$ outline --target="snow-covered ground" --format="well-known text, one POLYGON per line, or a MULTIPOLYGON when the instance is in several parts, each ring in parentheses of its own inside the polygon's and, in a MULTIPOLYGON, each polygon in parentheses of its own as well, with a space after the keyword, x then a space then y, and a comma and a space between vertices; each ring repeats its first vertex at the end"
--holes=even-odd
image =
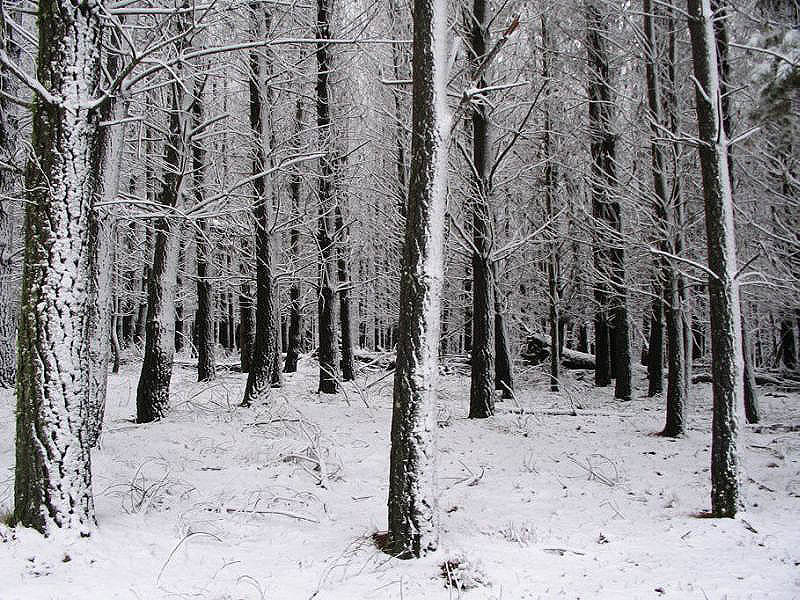
MULTIPOLYGON (((574 378, 563 393, 546 392, 545 377, 533 368, 520 375, 519 404, 527 414, 514 414, 515 402, 498 404, 498 415, 486 421, 467 421, 468 377, 450 374, 441 380, 440 478, 441 550, 419 561, 398 561, 376 550, 371 535, 385 529, 391 404, 391 376, 368 389, 348 384, 345 395, 316 396, 316 363, 303 358, 299 374, 289 375, 270 406, 238 408, 246 376, 237 373, 223 374, 215 384, 196 384, 194 369, 177 367, 173 379, 173 408, 166 421, 142 426, 133 425, 138 364, 130 364, 110 379, 105 431, 93 461, 98 528, 90 540, 46 540, 30 530, 0 527, 0 599, 338 599, 709 598, 800 598, 800 433, 744 428, 740 448, 746 511, 734 520, 702 518, 709 505, 710 385, 694 385, 689 438, 671 441, 654 435, 663 424, 663 401, 641 398, 624 404, 574 378), (480 584, 466 592, 444 586, 441 565, 448 560, 462 564, 455 574, 480 584)), ((7 514, 13 499, 13 396, 6 390, 0 398, 0 510, 7 514)), ((763 423, 798 424, 800 420, 798 395, 775 394, 762 387, 763 423)), ((372 382, 382 374, 372 371, 365 379, 372 382)))

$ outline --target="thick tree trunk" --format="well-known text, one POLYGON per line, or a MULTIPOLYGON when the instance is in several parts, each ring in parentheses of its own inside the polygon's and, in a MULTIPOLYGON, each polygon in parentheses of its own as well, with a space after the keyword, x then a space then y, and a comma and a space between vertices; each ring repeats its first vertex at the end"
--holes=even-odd
POLYGON ((436 415, 440 298, 443 275, 443 246, 447 167, 447 137, 450 127, 446 99, 447 67, 447 4, 445 0, 414 0, 413 87, 411 171, 400 289, 400 307, 392 421, 388 516, 388 549, 398 557, 418 557, 436 549, 438 542, 436 463, 436 415))
MULTIPOLYGON (((278 333, 276 329, 277 297, 273 273, 274 251, 273 218, 271 214, 273 199, 272 177, 268 175, 261 175, 254 179, 255 203, 253 211, 256 228, 256 330, 255 345, 242 404, 248 406, 269 400, 276 358, 278 333)), ((264 172, 271 160, 272 139, 270 122, 271 94, 268 83, 272 73, 272 57, 268 48, 251 52, 250 101, 250 119, 251 129, 257 141, 252 168, 255 176, 264 172)), ((265 38, 270 28, 270 14, 266 10, 261 17, 262 8, 254 2, 252 8, 258 23, 258 38, 265 38)))
MULTIPOLYGON (((494 285, 491 266, 491 254, 493 243, 493 219, 491 211, 491 189, 490 170, 492 165, 491 134, 486 103, 476 101, 472 106, 471 122, 472 126, 472 165, 471 196, 473 252, 472 257, 472 337, 470 397, 469 418, 486 418, 494 414, 494 373, 495 369, 494 310, 494 285)), ((486 59, 489 34, 487 0, 474 0, 471 18, 471 62, 473 84, 479 89, 486 87, 485 68, 480 68, 486 59)))
MULTIPOLYGON (((319 256, 318 309, 318 325, 319 393, 332 394, 338 392, 338 356, 335 314, 335 292, 336 276, 335 245, 331 233, 330 213, 333 201, 333 175, 332 134, 328 80, 331 66, 329 53, 330 47, 325 41, 318 41, 316 49, 317 66, 316 97, 317 123, 320 147, 325 153, 320 162, 318 197, 319 203, 317 240, 319 256)), ((317 9, 316 36, 318 40, 330 39, 331 0, 318 0, 317 9)))
POLYGON ((793 319, 788 317, 781 320, 780 327, 779 359, 781 364, 787 369, 794 370, 797 366, 797 346, 795 332, 795 325, 793 319))
POLYGON ((27 166, 25 192, 25 236, 18 355, 16 454, 14 498, 14 521, 47 534, 64 527, 88 536, 94 521, 88 420, 90 359, 87 338, 89 290, 87 284, 91 276, 93 253, 89 237, 90 220, 99 191, 98 168, 100 161, 100 110, 87 108, 101 92, 100 50, 105 16, 96 4, 59 3, 43 0, 38 3, 39 40, 36 74, 59 104, 37 96, 32 107, 32 156, 27 166))
MULTIPOLYGON (((9 388, 14 387, 16 372, 16 345, 19 301, 18 280, 16 276, 12 257, 15 252, 14 243, 18 236, 17 227, 12 201, 17 185, 17 178, 9 168, 3 166, 0 170, 0 387, 9 388)), ((0 94, 0 153, 5 161, 13 165, 17 149, 18 120, 12 109, 12 103, 4 96, 0 94)), ((13 39, 13 30, 9 24, 5 22, 4 11, 0 13, 0 48, 17 64, 19 60, 20 49, 13 39)), ((16 79, 4 67, 0 65, 0 90, 11 97, 16 97, 18 87, 16 79)))
POLYGON ((711 495, 712 513, 719 517, 734 517, 738 509, 739 499, 737 442, 738 421, 735 410, 743 401, 743 363, 738 280, 734 279, 737 271, 732 195, 728 161, 728 140, 720 112, 720 84, 714 28, 714 17, 709 0, 688 0, 689 23, 696 85, 696 106, 700 144, 698 149, 701 166, 705 207, 709 269, 709 298, 711 321, 713 412, 712 432, 711 495))

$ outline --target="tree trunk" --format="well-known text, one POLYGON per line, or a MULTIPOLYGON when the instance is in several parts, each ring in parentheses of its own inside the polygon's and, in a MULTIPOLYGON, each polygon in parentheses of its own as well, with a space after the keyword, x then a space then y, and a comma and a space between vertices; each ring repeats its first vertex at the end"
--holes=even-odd
POLYGON ((664 330, 663 321, 663 300, 661 296, 663 285, 656 285, 656 291, 660 293, 653 300, 651 308, 650 329, 650 333, 647 347, 648 397, 653 397, 659 395, 663 392, 663 367, 664 363, 663 348, 663 334, 664 330))
MULTIPOLYGON (((155 243, 153 262, 148 288, 148 306, 146 327, 144 359, 137 389, 137 423, 146 423, 163 418, 168 408, 170 386, 175 349, 175 300, 176 294, 178 257, 182 225, 176 220, 161 216, 154 219, 155 243)), ((186 103, 191 101, 191 94, 187 99, 183 85, 176 82, 172 86, 172 108, 170 112, 169 132, 165 144, 165 168, 162 187, 157 198, 157 203, 169 209, 180 205, 183 197, 185 181, 185 163, 188 159, 187 140, 190 122, 186 103)))
MULTIPOLYGON (((491 212, 491 192, 490 170, 492 165, 491 134, 486 103, 476 101, 472 106, 472 178, 470 191, 472 215, 472 340, 470 397, 469 418, 486 418, 494 414, 494 345, 494 296, 491 263, 491 252, 493 244, 493 220, 491 212)), ((472 13, 471 50, 473 78, 472 84, 480 89, 486 87, 485 68, 480 68, 486 59, 489 32, 486 0, 474 0, 472 13)))
POLYGON ((347 246, 349 240, 346 234, 344 222, 340 206, 338 202, 335 207, 335 225, 338 239, 337 248, 337 271, 339 290, 339 315, 341 335, 341 359, 340 364, 342 381, 351 381, 355 379, 355 361, 353 347, 350 302, 350 291, 349 270, 347 258, 347 246))
MULTIPOLYGON (((299 172, 293 168, 289 176, 289 188, 292 205, 293 226, 290 230, 289 250, 295 273, 289 292, 290 300, 290 309, 288 339, 284 369, 284 373, 292 373, 297 371, 298 361, 302 348, 302 337, 301 330, 302 326, 301 279, 298 272, 300 260, 300 231, 297 225, 301 218, 301 178, 299 172)), ((299 151, 302 146, 303 108, 302 99, 298 97, 295 114, 293 146, 299 151)))
POLYGON ((414 0, 413 85, 411 171, 401 274, 397 356, 394 384, 388 510, 388 549, 398 557, 418 557, 436 549, 438 542, 436 464, 436 432, 439 324, 440 295, 443 277, 443 247, 447 168, 447 138, 450 126, 446 100, 447 66, 447 4, 445 0, 414 0))
MULTIPOLYGON (((14 243, 17 237, 17 224, 13 208, 13 199, 17 186, 17 177, 8 169, 4 167, 0 171, 0 387, 11 388, 15 385, 16 367, 16 352, 19 294, 12 257, 15 253, 14 243)), ((12 161, 16 154, 18 134, 18 119, 12 109, 12 105, 5 96, 0 95, 0 152, 5 160, 12 161)), ((13 29, 5 21, 4 12, 0 12, 0 48, 17 64, 19 60, 20 49, 13 39, 13 29)), ((18 81, 4 67, 0 65, 0 90, 12 97, 17 97, 18 81)))
POLYGON ((502 390, 502 399, 512 399, 514 394, 513 371, 513 362, 503 314, 503 310, 495 270, 495 264, 492 263, 493 277, 495 282, 494 291, 495 343, 495 390, 502 390))
POLYGON ((743 377, 744 405, 746 422, 750 424, 757 424, 760 420, 758 395, 756 385, 755 372, 753 362, 753 353, 750 341, 750 337, 748 332, 743 314, 741 318, 743 361, 743 377))
MULTIPOLYGON (((247 262, 243 259, 240 263, 240 273, 241 279, 239 298, 239 320, 240 318, 238 337, 239 342, 241 371, 249 373, 253 362, 253 355, 255 344, 255 316, 253 307, 247 262)), ((245 243, 242 248, 243 256, 250 258, 249 244, 245 243)))
POLYGON ((336 269, 334 241, 331 234, 330 211, 333 201, 333 175, 332 136, 328 80, 331 66, 329 54, 330 45, 323 41, 330 38, 330 24, 331 0, 318 0, 317 8, 316 36, 319 41, 316 48, 317 67, 316 94, 317 123, 320 147, 325 153, 320 160, 320 172, 318 180, 318 197, 319 203, 317 240, 319 257, 318 312, 318 337, 319 381, 318 392, 332 394, 338 392, 338 358, 335 316, 335 295, 336 269))
POLYGON ((737 440, 738 422, 735 409, 743 402, 743 363, 738 282, 735 277, 737 271, 731 182, 728 167, 728 141, 720 112, 720 82, 712 11, 709 0, 687 0, 696 90, 696 106, 700 144, 698 149, 702 174, 706 221, 709 269, 709 298, 711 323, 713 411, 712 434, 712 490, 711 495, 712 513, 719 517, 733 517, 737 513, 739 502, 737 440))
MULTIPOLYGON (((208 236, 208 227, 205 219, 199 219, 195 225, 195 245, 197 284, 197 307, 195 317, 195 345, 197 350, 199 382, 210 382, 216 379, 213 302, 213 290, 209 270, 212 253, 208 236)), ((205 169, 207 165, 205 158, 205 149, 201 142, 195 140, 192 145, 194 198, 197 205, 204 200, 205 169)), ((202 97, 193 102, 193 123, 195 128, 204 122, 202 97)))
MULTIPOLYGON (((246 406, 269 400, 277 349, 277 336, 275 316, 278 308, 273 271, 274 251, 273 218, 270 213, 273 205, 272 176, 262 175, 254 179, 255 203, 253 211, 256 228, 256 330, 255 345, 242 404, 246 406)), ((262 174, 271 161, 272 138, 270 121, 271 97, 269 82, 272 72, 272 56, 269 48, 251 51, 250 64, 250 122, 252 131, 257 140, 252 168, 254 175, 262 174)), ((270 29, 271 15, 255 2, 250 5, 257 23, 258 39, 265 39, 270 29), (264 10, 263 16, 259 13, 264 10)))
POLYGON ((14 521, 47 534, 63 527, 88 536, 94 522, 88 418, 90 357, 87 337, 89 290, 87 284, 91 276, 93 252, 90 242, 90 220, 100 188, 98 174, 101 157, 100 109, 86 109, 100 89, 100 52, 104 15, 97 5, 60 3, 44 0, 38 3, 39 38, 37 64, 38 78, 61 103, 57 104, 37 96, 32 107, 32 156, 27 165, 25 187, 25 234, 18 355, 16 453, 14 500, 14 521))
POLYGON ((587 46, 589 70, 589 119, 591 140, 592 168, 592 200, 598 238, 611 238, 611 248, 605 246, 597 239, 594 252, 598 281, 596 285, 596 364, 595 384, 599 386, 609 385, 611 376, 616 377, 615 398, 630 399, 632 394, 632 372, 625 281, 621 212, 619 202, 614 200, 613 188, 617 185, 615 150, 617 136, 612 129, 614 103, 609 72, 610 61, 607 48, 609 33, 607 17, 603 15, 596 0, 587 0, 587 46), (606 358, 606 337, 609 356, 606 358))

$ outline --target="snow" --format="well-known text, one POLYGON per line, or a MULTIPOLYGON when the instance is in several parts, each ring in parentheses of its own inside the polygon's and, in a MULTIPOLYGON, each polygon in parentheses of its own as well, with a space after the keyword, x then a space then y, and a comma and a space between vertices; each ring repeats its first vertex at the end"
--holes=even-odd
MULTIPOLYGON (((194 369, 175 366, 171 414, 160 423, 134 425, 137 363, 110 377, 105 432, 92 458, 98 526, 90 539, 45 539, 30 529, 0 527, 0 596, 3 600, 203 598, 357 599, 542 598, 795 598, 800 596, 800 434, 743 427, 740 440, 743 493, 748 508, 734 519, 700 518, 709 507, 710 385, 693 385, 688 438, 673 440, 652 435, 663 426, 663 401, 643 398, 628 402, 614 401, 611 388, 597 390, 568 371, 562 393, 550 393, 544 372, 529 369, 519 373, 519 407, 533 414, 513 414, 515 401, 498 404, 497 417, 467 421, 469 378, 465 373, 440 376, 439 461, 441 532, 439 550, 419 560, 399 561, 377 551, 370 535, 385 530, 392 378, 364 391, 364 384, 385 374, 374 370, 336 396, 316 395, 317 364, 303 357, 298 374, 287 374, 285 388, 274 392, 272 407, 238 408, 246 375, 223 372, 216 383, 197 384, 194 369), (455 573, 477 586, 468 592, 445 588, 440 565, 460 556, 462 566, 455 573)), ((0 511, 9 509, 13 499, 13 396, 8 390, 0 392, 0 469, 7 474, 0 483, 0 511)), ((797 424, 798 395, 761 388, 764 423, 797 424)))

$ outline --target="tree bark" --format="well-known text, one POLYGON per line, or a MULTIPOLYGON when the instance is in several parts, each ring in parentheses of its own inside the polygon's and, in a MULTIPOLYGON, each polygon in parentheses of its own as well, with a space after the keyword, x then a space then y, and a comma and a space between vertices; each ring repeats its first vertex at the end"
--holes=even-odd
MULTIPOLYGON (((301 332, 302 324, 301 286, 299 274, 296 273, 289 292, 290 298, 290 315, 289 320, 288 343, 284 368, 284 373, 292 373, 297 371, 298 361, 302 348, 302 336, 301 332)), ((293 223, 298 223, 301 217, 301 179, 299 174, 296 170, 292 170, 289 179, 289 184, 292 207, 293 223)), ((296 272, 300 261, 300 229, 294 224, 290 230, 289 252, 296 272)), ((298 150, 301 146, 301 138, 303 115, 303 108, 302 99, 298 99, 296 104, 294 145, 298 150)))
MULTIPOLYGON (((14 386, 16 374, 16 350, 19 301, 18 280, 16 276, 12 258, 15 252, 14 244, 17 237, 17 225, 12 202, 17 184, 17 178, 10 168, 4 167, 0 169, 0 387, 9 388, 14 386)), ((0 153, 4 162, 13 165, 16 161, 18 130, 18 119, 14 113, 11 102, 4 96, 0 95, 0 153)), ((0 47, 16 64, 19 60, 20 49, 13 39, 13 29, 5 20, 4 11, 0 13, 0 47)), ((0 90, 12 97, 17 97, 18 82, 4 66, 0 66, 0 90)))
POLYGON ((334 241, 331 234, 330 214, 333 202, 333 173, 332 136, 328 80, 331 66, 329 53, 330 47, 324 40, 330 39, 330 24, 331 0, 318 0, 317 7, 316 36, 318 40, 316 48, 317 69, 316 96, 317 123, 320 147, 325 153, 320 160, 320 172, 318 180, 318 196, 319 202, 317 239, 319 258, 318 299, 318 327, 319 393, 332 394, 338 392, 338 356, 335 314, 335 295, 336 269, 334 241))
MULTIPOLYGON (((195 225, 195 237, 197 305, 195 316, 195 340, 198 362, 198 382, 209 382, 216 379, 213 301, 213 290, 209 270, 212 253, 208 236, 208 227, 205 219, 199 219, 195 225)), ((204 200, 205 169, 207 165, 204 147, 200 141, 194 140, 192 145, 194 198, 197 205, 204 200)), ((195 128, 204 121, 202 99, 198 98, 193 104, 193 121, 195 128)))
MULTIPOLYGON (((155 243, 152 268, 148 285, 148 302, 143 363, 137 388, 137 423, 145 423, 159 420, 165 416, 169 403, 169 395, 175 348, 175 304, 179 247, 181 234, 181 224, 175 220, 164 216, 154 218, 155 243)), ((155 202, 169 209, 181 205, 186 181, 186 162, 190 160, 187 145, 190 123, 189 114, 191 95, 184 92, 184 83, 173 82, 171 91, 172 103, 169 121, 169 131, 165 144, 163 184, 155 202)), ((182 19, 179 28, 188 27, 188 22, 182 19)), ((182 52, 183 40, 175 51, 182 52)))
POLYGON ((436 549, 438 544, 436 464, 436 415, 440 298, 443 275, 443 247, 447 170, 447 139, 450 126, 446 100, 447 66, 447 4, 445 0, 414 0, 412 141, 410 182, 400 288, 400 312, 398 329, 397 356, 394 384, 388 510, 388 548, 395 556, 418 557, 436 549))
MULTIPOLYGON (((491 254, 493 243, 493 227, 491 209, 491 190, 490 171, 492 162, 490 140, 491 133, 486 104, 482 102, 473 102, 471 120, 472 128, 472 177, 470 194, 472 215, 472 332, 470 397, 469 418, 486 418, 494 414, 494 326, 494 296, 491 263, 491 254)), ((485 68, 480 68, 486 59, 489 32, 486 0, 474 0, 472 12, 471 51, 472 84, 479 89, 486 87, 485 68)))
POLYGON ((338 200, 335 209, 335 224, 337 235, 337 273, 339 289, 339 317, 341 334, 341 359, 340 364, 342 381, 351 381, 355 379, 355 360, 353 351, 352 328, 351 322, 349 269, 347 257, 348 251, 347 246, 349 240, 347 235, 340 205, 338 200))
POLYGON ((689 23, 696 88, 696 109, 700 144, 698 149, 702 173, 709 267, 709 298, 711 323, 713 411, 712 429, 711 496, 712 514, 718 517, 734 517, 738 509, 739 499, 737 442, 738 424, 736 409, 743 401, 742 371, 743 363, 738 280, 734 279, 737 271, 731 182, 728 167, 728 139, 722 122, 718 60, 715 40, 714 17, 709 0, 688 0, 689 23))
MULTIPOLYGON (((272 176, 262 175, 254 179, 255 203, 253 211, 256 228, 256 330, 255 345, 242 404, 246 406, 269 400, 277 351, 276 315, 278 302, 273 274, 274 254, 273 216, 270 214, 273 206, 272 176)), ((252 168, 254 176, 264 172, 271 160, 272 139, 270 122, 271 94, 268 82, 272 74, 272 56, 269 48, 251 51, 250 66, 250 123, 252 132, 257 140, 252 168)), ((257 34, 260 39, 265 39, 270 29, 271 21, 270 13, 254 2, 251 7, 257 20, 257 34), (259 14, 264 9, 263 16, 259 14)))
POLYGON ((101 91, 100 47, 105 16, 97 4, 65 3, 43 0, 38 3, 39 40, 36 75, 57 102, 39 96, 34 99, 32 118, 32 154, 26 170, 25 234, 18 355, 16 454, 14 498, 14 521, 47 534, 63 528, 88 536, 94 521, 90 451, 87 424, 89 406, 88 285, 92 270, 93 249, 90 245, 90 218, 99 194, 100 126, 101 109, 87 108, 101 91))

